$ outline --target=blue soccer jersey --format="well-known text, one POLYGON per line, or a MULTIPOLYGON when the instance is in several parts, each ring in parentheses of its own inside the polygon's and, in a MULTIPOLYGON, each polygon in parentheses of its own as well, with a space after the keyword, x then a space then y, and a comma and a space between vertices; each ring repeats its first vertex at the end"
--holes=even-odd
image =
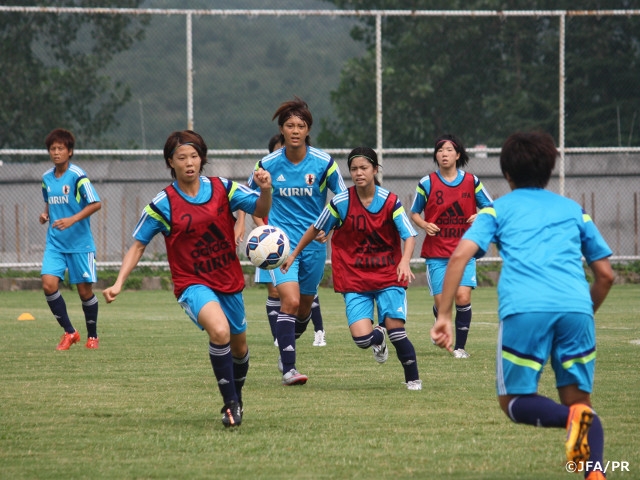
MULTIPOLYGON (((349 191, 336 195, 323 210, 314 224, 314 227, 327 233, 332 229, 337 227, 342 224, 348 212, 349 200, 349 191)), ((410 221, 399 198, 393 210, 393 220, 401 238, 405 240, 410 237, 416 237, 417 233, 410 221)), ((372 203, 365 209, 372 213, 376 213, 381 210, 389 195, 389 191, 377 185, 376 190, 372 203)))
MULTIPOLYGON (((416 188, 416 192, 411 209, 412 213, 423 213, 429 196, 431 192, 431 183, 429 174, 420 180, 416 188)), ((477 176, 473 175, 474 180, 476 204, 478 208, 485 208, 492 204, 492 199, 477 176)), ((448 186, 455 187, 461 184, 465 173, 463 170, 457 169, 457 178, 450 182, 446 181, 442 176, 439 171, 435 172, 443 183, 448 186)))
POLYGON ((498 286, 499 318, 503 319, 512 314, 532 312, 571 312, 593 314, 590 288, 585 276, 582 257, 589 263, 610 256, 612 252, 591 219, 576 202, 544 189, 534 188, 519 188, 496 200, 493 205, 480 211, 475 221, 462 238, 475 242, 479 246, 478 258, 486 252, 490 243, 495 243, 503 260, 498 286))
POLYGON ((96 249, 90 227, 90 218, 86 217, 64 230, 56 229, 51 226, 56 220, 73 216, 92 203, 100 202, 100 198, 83 170, 70 162, 67 171, 57 179, 55 175, 55 167, 48 170, 42 175, 42 191, 44 202, 48 204, 49 222, 46 241, 46 248, 55 250, 64 253, 72 253, 95 252, 96 249))
MULTIPOLYGON (((330 155, 314 147, 307 147, 307 154, 301 162, 295 164, 286 159, 285 148, 277 150, 263 158, 256 166, 256 170, 260 167, 270 172, 272 178, 273 194, 272 206, 268 218, 268 223, 282 229, 288 236, 293 250, 310 225, 314 223, 327 202, 328 191, 330 190, 336 194, 345 191, 346 187, 337 164, 330 155)), ((308 249, 325 249, 327 245, 314 241, 309 245, 308 249)), ((249 179, 249 187, 257 188, 252 176, 249 179)))
MULTIPOLYGON (((140 218, 134 230, 133 237, 142 243, 147 245, 157 233, 170 234, 171 207, 165 191, 163 190, 144 208, 140 218)), ((258 193, 243 185, 225 178, 219 177, 226 189, 232 211, 241 210, 251 214, 255 211, 256 203, 259 197, 258 193)), ((188 203, 198 204, 205 203, 211 198, 212 192, 211 182, 208 177, 200 176, 200 187, 198 193, 195 197, 190 197, 184 194, 179 188, 177 181, 172 184, 188 203)))

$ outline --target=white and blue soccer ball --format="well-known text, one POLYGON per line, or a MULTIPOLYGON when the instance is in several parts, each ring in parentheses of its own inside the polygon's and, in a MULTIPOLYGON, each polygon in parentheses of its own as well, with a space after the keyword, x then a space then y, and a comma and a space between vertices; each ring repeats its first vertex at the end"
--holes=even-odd
POLYGON ((268 270, 278 268, 287 258, 290 252, 290 246, 288 237, 282 230, 274 226, 265 225, 256 228, 249 233, 246 245, 246 255, 254 266, 268 270))

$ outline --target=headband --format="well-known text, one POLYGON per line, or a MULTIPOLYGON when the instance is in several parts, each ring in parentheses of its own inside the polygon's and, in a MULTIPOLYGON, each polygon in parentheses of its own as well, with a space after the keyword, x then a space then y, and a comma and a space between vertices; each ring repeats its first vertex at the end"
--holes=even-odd
POLYGON ((178 143, 174 149, 171 152, 169 156, 169 158, 173 157, 173 155, 175 152, 179 147, 189 145, 194 147, 198 152, 200 155, 200 149, 195 143, 191 142, 187 142, 182 144, 178 143))
POLYGON ((436 143, 436 149, 441 145, 444 143, 448 142, 452 144, 453 145, 455 149, 459 149, 459 146, 452 140, 448 139, 444 139, 439 141, 436 143))
POLYGON ((369 157, 365 155, 360 154, 356 154, 348 158, 348 163, 350 163, 354 158, 361 157, 367 159, 374 167, 377 166, 378 166, 376 161, 375 163, 374 160, 369 157))

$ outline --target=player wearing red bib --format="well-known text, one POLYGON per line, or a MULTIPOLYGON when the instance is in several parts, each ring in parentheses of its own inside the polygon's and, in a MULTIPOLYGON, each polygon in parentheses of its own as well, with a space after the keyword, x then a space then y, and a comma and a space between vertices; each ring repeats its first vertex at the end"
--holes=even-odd
MULTIPOLYGON (((449 259, 462 237, 476 217, 477 209, 491 205, 492 200, 476 176, 461 170, 468 162, 469 158, 460 140, 454 136, 446 134, 436 138, 433 158, 439 170, 424 177, 419 181, 411 210, 411 218, 415 224, 426 232, 420 256, 425 258, 427 282, 434 301, 433 312, 436 317, 439 309, 445 270, 449 259), (424 219, 421 215, 424 210, 424 219)), ((471 291, 477 286, 475 259, 471 259, 465 271, 455 297, 456 313, 456 340, 453 352, 454 358, 468 358, 469 355, 465 349, 472 318, 471 299, 471 291)))
POLYGON ((406 333, 405 326, 407 310, 406 287, 414 276, 409 266, 417 235, 396 195, 380 187, 376 178, 379 166, 376 151, 367 147, 358 147, 351 152, 348 158, 348 166, 354 186, 335 196, 324 209, 314 224, 305 232, 297 246, 280 269, 287 271, 299 253, 322 231, 327 233, 334 229, 331 241, 334 290, 343 294, 349 328, 355 344, 362 349, 372 347, 374 359, 383 364, 389 356, 385 338, 386 332, 404 369, 405 382, 409 390, 421 390, 422 383, 419 377, 415 350, 406 333), (374 328, 374 306, 377 310, 377 323, 374 328))

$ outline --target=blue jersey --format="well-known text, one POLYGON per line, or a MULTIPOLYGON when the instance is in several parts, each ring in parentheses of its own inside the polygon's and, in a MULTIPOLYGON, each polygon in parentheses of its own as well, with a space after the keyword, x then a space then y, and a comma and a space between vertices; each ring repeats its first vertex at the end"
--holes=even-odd
MULTIPOLYGON (((134 238, 142 243, 147 245, 157 233, 170 234, 171 208, 165 191, 163 190, 144 208, 133 234, 134 238)), ((254 212, 259 194, 243 185, 225 178, 219 177, 226 189, 232 211, 242 210, 250 214, 254 212)), ((178 182, 174 181, 173 185, 181 196, 190 203, 195 204, 203 203, 211 199, 212 191, 210 179, 204 176, 200 176, 200 187, 196 197, 191 197, 183 193, 178 186, 178 182)))
MULTIPOLYGON (((348 191, 336 195, 323 210, 321 214, 314 224, 314 227, 328 234, 330 230, 337 227, 342 224, 348 212, 349 198, 348 191)), ((393 210, 393 219, 396 227, 402 240, 417 236, 417 232, 412 225, 399 199, 398 199, 393 210)), ((372 213, 376 213, 380 211, 389 195, 389 191, 377 185, 376 190, 373 200, 366 210, 372 213)))
POLYGON ((48 170, 42 175, 42 191, 44 202, 48 204, 49 222, 46 241, 46 248, 55 250, 64 253, 72 253, 95 252, 95 246, 90 226, 90 218, 87 217, 75 223, 69 228, 62 230, 50 227, 56 220, 73 216, 92 203, 100 202, 100 198, 83 170, 70 162, 68 168, 60 178, 55 177, 55 167, 48 170))
MULTIPOLYGON (((420 180, 416 188, 416 192, 411 209, 412 213, 423 213, 429 196, 431 192, 431 183, 429 174, 420 180)), ((494 202, 477 176, 473 175, 475 190, 475 198, 478 208, 484 208, 490 206, 494 202)), ((455 187, 461 183, 464 177, 465 171, 458 169, 456 179, 450 182, 446 181, 442 176, 439 171, 435 172, 443 183, 448 186, 455 187)))
POLYGON ((496 244, 503 260, 498 286, 499 314, 500 320, 512 314, 534 312, 573 312, 594 315, 589 285, 585 277, 582 256, 588 264, 612 255, 611 250, 590 218, 575 201, 543 189, 535 188, 519 188, 495 201, 492 207, 481 210, 473 224, 463 237, 476 243, 479 247, 478 258, 486 252, 491 242, 496 244))
MULTIPOLYGON (((260 167, 270 172, 272 178, 273 192, 272 206, 268 218, 268 223, 282 229, 289 238, 293 250, 308 227, 314 223, 327 202, 327 197, 329 189, 336 194, 347 190, 337 164, 330 155, 314 147, 307 147, 307 154, 302 161, 296 164, 289 161, 286 157, 284 148, 275 151, 265 157, 257 163, 256 170, 260 167)), ((308 249, 325 249, 327 245, 314 241, 309 245, 308 249)), ((251 176, 248 183, 252 189, 257 187, 251 176)))

